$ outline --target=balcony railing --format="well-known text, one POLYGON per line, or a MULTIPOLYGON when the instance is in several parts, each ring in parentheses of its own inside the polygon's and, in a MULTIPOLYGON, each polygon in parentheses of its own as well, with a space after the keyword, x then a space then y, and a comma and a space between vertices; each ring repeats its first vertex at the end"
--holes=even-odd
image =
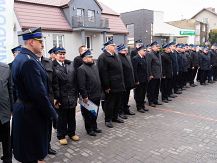
POLYGON ((109 20, 105 18, 102 18, 98 20, 95 19, 97 18, 91 17, 87 17, 77 16, 73 16, 72 19, 72 27, 75 28, 79 28, 83 27, 88 28, 109 28, 109 20))

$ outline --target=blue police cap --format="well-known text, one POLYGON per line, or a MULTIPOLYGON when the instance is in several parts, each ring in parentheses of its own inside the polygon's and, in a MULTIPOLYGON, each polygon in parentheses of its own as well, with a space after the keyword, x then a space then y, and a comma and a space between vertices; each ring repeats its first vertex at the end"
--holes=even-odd
POLYGON ((47 52, 50 54, 54 53, 54 51, 56 47, 57 46, 54 47, 47 52))
POLYGON ((169 43, 169 46, 174 45, 175 45, 177 44, 173 41, 169 43))
POLYGON ((170 47, 170 43, 166 44, 165 44, 161 47, 163 48, 166 49, 164 48, 169 48, 170 47))
POLYGON ((139 47, 138 46, 137 51, 143 50, 141 49, 145 49, 144 45, 143 45, 139 47))
POLYGON ((150 44, 148 44, 144 47, 148 48, 151 47, 150 44))
POLYGON ((42 34, 42 30, 41 27, 37 27, 39 28, 31 28, 25 31, 18 35, 18 36, 22 36, 23 38, 23 40, 35 39, 36 40, 42 40, 43 38, 42 34))
POLYGON ((65 53, 67 51, 65 49, 61 47, 58 47, 53 49, 53 53, 59 53, 57 52, 65 53))
POLYGON ((12 49, 11 50, 13 54, 17 51, 21 51, 21 47, 22 49, 21 45, 18 46, 12 49))
POLYGON ((155 45, 159 45, 160 44, 156 41, 152 42, 150 45, 151 47, 155 45))
POLYGON ((104 42, 104 47, 108 46, 109 45, 115 45, 115 42, 114 44, 113 39, 108 40, 105 44, 104 42))
POLYGON ((123 44, 121 44, 117 46, 117 51, 119 52, 123 50, 127 50, 127 47, 123 44))
POLYGON ((93 56, 90 50, 86 50, 81 56, 82 58, 87 57, 93 57, 93 56))
POLYGON ((176 47, 179 48, 183 48, 184 46, 184 44, 180 43, 181 44, 177 44, 176 47))

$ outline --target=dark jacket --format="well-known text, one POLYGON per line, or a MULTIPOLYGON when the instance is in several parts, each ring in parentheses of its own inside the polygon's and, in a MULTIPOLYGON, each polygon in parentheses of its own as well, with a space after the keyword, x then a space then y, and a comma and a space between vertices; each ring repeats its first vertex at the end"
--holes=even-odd
POLYGON ((199 65, 199 57, 198 52, 194 51, 191 51, 192 63, 192 67, 198 67, 199 65))
POLYGON ((177 53, 178 64, 179 68, 179 72, 184 72, 183 61, 183 56, 182 58, 183 53, 179 52, 181 53, 177 53))
POLYGON ((137 55, 138 54, 138 50, 136 48, 132 50, 130 55, 131 59, 137 55))
POLYGON ((132 60, 133 65, 134 69, 135 80, 136 84, 137 82, 141 83, 148 82, 147 67, 147 63, 145 58, 141 58, 140 55, 137 54, 132 60))
POLYGON ((167 53, 163 52, 161 56, 162 62, 162 76, 168 78, 172 78, 172 76, 173 70, 171 56, 170 58, 171 53, 167 53))
POLYGON ((49 98, 52 104, 53 104, 54 100, 53 86, 54 80, 55 82, 55 77, 53 71, 53 63, 50 59, 43 57, 41 59, 42 64, 44 67, 47 73, 48 77, 48 84, 49 92, 48 90, 49 96, 49 98))
POLYGON ((172 61, 173 75, 178 75, 179 69, 178 59, 178 55, 176 51, 172 52, 170 56, 172 61))
POLYGON ((78 92, 77 86, 76 75, 75 70, 73 66, 73 62, 69 61, 70 60, 66 60, 64 61, 65 67, 61 66, 57 61, 53 61, 53 62, 54 73, 57 79, 57 82, 53 85, 54 97, 56 99, 60 102, 61 106, 59 107, 66 109, 70 109, 75 108, 77 104, 78 92))
POLYGON ((212 49, 208 52, 210 53, 211 61, 211 65, 213 66, 217 66, 217 52, 214 50, 212 49))
POLYGON ((0 62, 0 96, 0 123, 3 124, 7 123, 11 118, 11 113, 13 102, 13 91, 11 75, 9 66, 6 64, 0 62))
POLYGON ((95 63, 84 63, 78 68, 77 73, 78 71, 77 76, 79 92, 82 97, 83 98, 87 98, 94 101, 96 100, 100 100, 101 96, 101 92, 102 92, 101 88, 101 84, 99 74, 98 69, 95 63))
POLYGON ((121 92, 125 91, 124 79, 123 74, 123 70, 122 65, 120 59, 117 55, 117 54, 112 55, 105 50, 99 57, 98 60, 97 65, 98 63, 98 68, 100 76, 102 87, 104 91, 108 89, 111 89, 111 92, 114 93, 121 92))
POLYGON ((146 58, 147 62, 148 77, 153 76, 155 80, 156 79, 160 79, 162 76, 162 70, 161 55, 160 56, 159 52, 152 52, 148 53, 146 58))
POLYGON ((119 54, 119 57, 121 61, 123 69, 124 83, 127 90, 128 88, 128 90, 133 88, 135 87, 135 83, 134 72, 133 67, 130 56, 129 55, 125 56, 125 54, 119 54))
POLYGON ((49 99, 48 94, 48 87, 47 83, 48 79, 46 71, 43 66, 34 53, 29 50, 23 47, 21 51, 16 57, 13 63, 12 68, 12 72, 13 80, 18 92, 18 100, 15 104, 13 110, 12 134, 13 148, 14 157, 21 162, 26 162, 34 160, 42 159, 47 155, 48 151, 48 123, 52 117, 57 119, 57 115, 49 99))
POLYGON ((211 66, 210 61, 210 55, 209 54, 201 53, 200 60, 199 64, 200 62, 200 69, 203 70, 210 70, 210 64, 211 66))
POLYGON ((76 70, 83 64, 83 60, 81 56, 79 56, 81 55, 77 56, 74 58, 73 65, 75 70, 76 70))
POLYGON ((188 68, 190 68, 190 63, 187 57, 187 53, 185 52, 183 53, 182 53, 183 67, 183 71, 186 72, 188 71, 188 68))

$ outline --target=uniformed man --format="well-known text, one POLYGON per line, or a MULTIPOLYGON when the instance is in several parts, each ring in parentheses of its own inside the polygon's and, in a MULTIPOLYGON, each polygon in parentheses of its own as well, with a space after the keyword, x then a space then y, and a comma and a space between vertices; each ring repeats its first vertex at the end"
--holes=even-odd
POLYGON ((18 161, 27 163, 28 162, 35 163, 39 160, 44 159, 48 153, 48 123, 51 118, 57 119, 57 115, 49 99, 48 90, 47 80, 47 75, 46 71, 43 66, 39 60, 40 57, 42 57, 43 44, 42 40, 43 38, 41 28, 32 28, 20 33, 24 41, 24 46, 21 50, 19 55, 17 55, 13 63, 12 68, 12 72, 13 80, 18 92, 18 99, 14 106, 13 110, 12 133, 12 138, 13 144, 12 144, 14 156, 18 161))
POLYGON ((196 76, 199 66, 199 56, 197 50, 196 52, 196 47, 194 44, 191 49, 191 52, 190 52, 192 59, 192 68, 191 66, 192 70, 192 74, 190 84, 192 87, 198 86, 194 83, 194 80, 196 76))
POLYGON ((123 71, 122 65, 120 59, 116 53, 115 54, 116 49, 116 45, 114 44, 113 40, 110 40, 104 44, 105 49, 103 53, 99 56, 98 61, 98 66, 102 87, 102 88, 105 93, 105 100, 104 104, 105 116, 105 125, 110 128, 113 128, 112 120, 114 122, 120 123, 124 123, 125 122, 121 119, 120 119, 118 115, 120 107, 121 107, 121 98, 122 94, 125 90, 123 71))
POLYGON ((135 46, 136 46, 134 50, 131 51, 131 56, 130 54, 131 58, 132 58, 138 54, 137 51, 138 53, 138 48, 142 46, 143 46, 142 40, 138 40, 136 41, 135 42, 135 46))
POLYGON ((76 71, 83 63, 82 54, 86 52, 87 51, 87 47, 84 45, 83 45, 79 47, 78 52, 79 50, 79 55, 74 58, 74 61, 73 64, 76 71))
POLYGON ((162 66, 160 52, 159 54, 160 48, 159 44, 157 41, 153 41, 155 42, 151 43, 152 52, 148 53, 147 56, 147 66, 148 78, 149 82, 148 84, 147 95, 149 103, 150 106, 155 107, 155 105, 161 105, 163 104, 158 101, 159 90, 160 86, 160 82, 162 75, 162 66))
POLYGON ((147 65, 146 59, 145 57, 146 53, 144 50, 144 46, 140 46, 142 47, 138 48, 138 53, 132 60, 133 65, 134 69, 135 81, 136 86, 134 90, 134 98, 136 102, 137 111, 141 113, 146 113, 144 112, 149 110, 145 108, 145 99, 148 83, 147 65))
POLYGON ((124 115, 134 115, 136 114, 129 109, 128 101, 129 103, 130 90, 134 88, 135 87, 135 83, 133 67, 130 56, 128 55, 128 51, 127 47, 123 44, 121 44, 117 46, 118 55, 121 61, 123 69, 123 73, 125 86, 126 90, 123 94, 122 97, 122 103, 120 111, 120 115, 119 116, 124 119, 128 118, 124 115))
POLYGON ((12 156, 11 143, 10 128, 10 124, 11 114, 13 102, 13 98, 12 83, 10 69, 8 65, 0 62, 0 86, 0 129, 0 142, 2 142, 3 155, 0 159, 4 162, 2 163, 12 163, 12 156))
MULTIPOLYGON (((83 60, 83 64, 77 69, 77 78, 79 90, 79 92, 81 96, 84 103, 87 103, 88 101, 89 100, 99 107, 100 103, 101 93, 101 83, 97 66, 94 62, 93 57, 90 50, 86 50, 81 56, 83 60)), ((85 108, 86 107, 81 106, 81 112, 84 118, 85 126, 85 128, 87 132, 90 136, 96 136, 96 133, 100 133, 102 132, 97 126, 97 122, 98 111, 93 113, 85 108)))
POLYGON ((48 51, 49 55, 50 55, 49 58, 51 61, 55 60, 55 56, 54 51, 56 47, 55 45, 53 48, 48 51))
POLYGON ((211 61, 212 69, 213 81, 217 81, 217 44, 216 43, 212 45, 211 48, 210 53, 211 61))

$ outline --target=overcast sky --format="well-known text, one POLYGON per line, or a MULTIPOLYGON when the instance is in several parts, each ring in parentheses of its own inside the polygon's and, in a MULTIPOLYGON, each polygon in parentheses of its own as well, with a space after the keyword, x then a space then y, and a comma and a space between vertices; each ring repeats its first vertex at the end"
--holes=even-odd
POLYGON ((139 9, 147 9, 159 11, 164 11, 164 20, 167 21, 177 20, 184 19, 189 19, 203 8, 212 7, 216 8, 216 12, 217 10, 217 0, 98 0, 111 8, 115 11, 120 13, 139 9))

